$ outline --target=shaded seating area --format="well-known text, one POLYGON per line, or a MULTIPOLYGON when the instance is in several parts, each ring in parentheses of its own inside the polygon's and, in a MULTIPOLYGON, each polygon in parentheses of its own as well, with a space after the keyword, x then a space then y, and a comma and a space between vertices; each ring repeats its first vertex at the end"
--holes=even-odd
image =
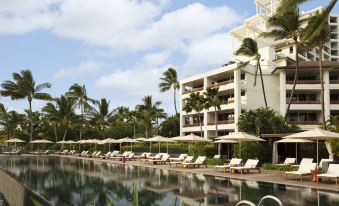
POLYGON ((316 168, 317 164, 316 163, 304 162, 306 161, 302 162, 301 163, 298 170, 296 171, 285 172, 285 179, 287 180, 288 175, 296 176, 300 176, 301 183, 303 181, 303 177, 309 175, 311 175, 311 170, 314 170, 316 168))
POLYGON ((220 165, 216 165, 215 168, 216 169, 223 169, 225 173, 228 170, 226 169, 230 169, 230 167, 240 166, 240 165, 242 161, 242 159, 236 158, 232 158, 230 162, 229 163, 229 164, 220 165))

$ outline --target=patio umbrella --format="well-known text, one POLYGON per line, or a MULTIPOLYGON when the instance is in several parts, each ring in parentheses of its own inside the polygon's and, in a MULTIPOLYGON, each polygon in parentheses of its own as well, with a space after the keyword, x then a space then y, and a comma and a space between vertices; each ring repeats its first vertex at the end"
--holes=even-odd
MULTIPOLYGON (((191 143, 198 142, 210 142, 213 140, 203 138, 203 137, 198 136, 191 133, 191 134, 184 136, 177 136, 179 137, 169 138, 175 141, 188 142, 190 146, 191 143)), ((190 147, 188 147, 189 149, 189 153, 190 151, 190 147)))
POLYGON ((20 139, 14 138, 12 139, 7 140, 4 142, 9 143, 14 143, 15 145, 15 149, 16 147, 16 143, 24 143, 25 141, 20 139))
POLYGON ((216 138, 216 139, 223 140, 233 140, 239 142, 239 154, 241 158, 241 142, 252 142, 265 141, 265 140, 255 136, 242 132, 235 132, 224 136, 216 138))
POLYGON ((121 144, 124 143, 131 143, 131 152, 133 148, 132 145, 133 143, 137 143, 139 142, 134 139, 132 139, 128 137, 125 137, 127 138, 123 138, 116 141, 119 141, 116 143, 120 143, 120 151, 121 149, 121 144))
POLYGON ((94 142, 95 145, 97 141, 94 139, 89 139, 85 140, 81 140, 81 142, 79 141, 77 141, 81 143, 79 144, 89 144, 90 146, 90 152, 91 150, 91 146, 94 142))
POLYGON ((339 140, 339 134, 334 132, 327 131, 319 128, 315 128, 310 130, 298 133, 296 133, 282 138, 287 139, 301 139, 314 140, 316 141, 317 153, 317 166, 319 163, 319 140, 327 140, 334 139, 339 140))
POLYGON ((274 145, 273 150, 275 150, 276 152, 274 152, 273 153, 273 157, 274 156, 277 156, 272 158, 274 162, 277 162, 278 155, 277 153, 277 145, 279 143, 295 143, 295 148, 296 158, 296 162, 298 157, 297 153, 298 155, 297 151, 298 153, 297 144, 300 143, 313 143, 313 141, 304 139, 283 139, 275 142, 274 141, 274 145), (274 155, 274 153, 276 153, 276 155, 274 155))
POLYGON ((44 139, 40 139, 42 140, 37 140, 31 141, 28 143, 35 144, 44 144, 44 148, 45 147, 47 143, 48 144, 54 143, 54 142, 44 139))
POLYGON ((151 143, 150 144, 152 143, 150 142, 158 142, 159 144, 159 154, 160 152, 160 143, 162 142, 166 142, 167 144, 167 154, 168 152, 168 142, 175 142, 174 140, 161 136, 155 136, 155 137, 148 139, 144 140, 151 143))
POLYGON ((113 143, 119 143, 116 139, 108 138, 104 140, 103 140, 97 143, 100 144, 109 144, 109 152, 110 150, 110 145, 113 143))
POLYGON ((148 139, 146 138, 141 137, 139 138, 134 139, 138 141, 144 141, 148 139))
MULTIPOLYGON (((238 143, 237 141, 231 140, 219 140, 212 142, 218 144, 222 144, 226 143, 228 148, 228 149, 227 153, 228 152, 227 156, 228 154, 227 158, 229 159, 230 158, 229 149, 229 144, 238 143)), ((220 154, 220 149, 219 151, 219 156, 220 154)))

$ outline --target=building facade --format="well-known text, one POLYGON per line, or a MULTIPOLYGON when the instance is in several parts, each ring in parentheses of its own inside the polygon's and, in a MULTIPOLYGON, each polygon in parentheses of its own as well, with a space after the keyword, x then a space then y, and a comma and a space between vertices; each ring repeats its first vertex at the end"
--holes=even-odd
MULTIPOLYGON (((180 121, 181 135, 192 133, 200 134, 199 115, 201 120, 204 138, 214 138, 216 134, 215 123, 215 117, 218 125, 217 137, 237 130, 237 122, 242 112, 264 106, 264 100, 259 78, 258 84, 254 87, 255 75, 255 62, 252 62, 244 68, 239 69, 240 64, 251 59, 235 55, 234 60, 218 69, 184 79, 180 81, 180 121), (183 109, 186 100, 192 92, 198 92, 202 94, 209 88, 219 87, 219 97, 222 102, 221 109, 217 111, 216 117, 213 108, 203 110, 200 115, 194 111, 187 114, 183 109)), ((290 39, 276 41, 259 37, 262 32, 270 31, 268 24, 269 17, 274 14, 281 0, 255 0, 257 14, 243 21, 243 25, 231 31, 231 35, 239 46, 244 38, 250 37, 257 41, 260 53, 262 58, 261 62, 268 106, 284 116, 293 84, 296 50, 290 39)), ((300 71, 298 77, 298 82, 288 117, 288 122, 296 124, 304 130, 317 127, 321 124, 320 84, 318 60, 319 52, 315 49, 310 51, 301 49, 298 53, 300 64, 300 71)), ((323 57, 325 96, 325 116, 327 120, 333 115, 339 114, 339 72, 328 68, 339 66, 338 45, 338 15, 331 15, 328 20, 330 25, 330 38, 323 51, 323 57)), ((321 12, 322 8, 318 8, 305 12, 301 12, 300 19, 306 23, 308 19, 317 12, 321 12)))

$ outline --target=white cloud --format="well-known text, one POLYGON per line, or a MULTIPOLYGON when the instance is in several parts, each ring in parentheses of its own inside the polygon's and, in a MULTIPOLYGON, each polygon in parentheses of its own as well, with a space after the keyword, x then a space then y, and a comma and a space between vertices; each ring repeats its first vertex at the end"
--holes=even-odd
POLYGON ((184 65, 185 68, 201 67, 208 66, 220 66, 227 61, 231 59, 234 51, 232 39, 228 34, 224 33, 219 33, 214 35, 213 35, 201 40, 192 42, 185 50, 186 56, 187 54, 187 59, 184 65))
POLYGON ((157 66, 162 64, 166 62, 165 61, 169 59, 171 54, 169 51, 162 51, 160 52, 148 54, 143 57, 143 61, 148 65, 152 65, 157 66))
POLYGON ((87 75, 94 74, 97 72, 101 69, 103 65, 97 61, 91 60, 90 61, 84 62, 75 67, 71 68, 63 68, 58 71, 58 72, 54 74, 53 78, 56 80, 60 79, 67 78, 82 76, 87 75))

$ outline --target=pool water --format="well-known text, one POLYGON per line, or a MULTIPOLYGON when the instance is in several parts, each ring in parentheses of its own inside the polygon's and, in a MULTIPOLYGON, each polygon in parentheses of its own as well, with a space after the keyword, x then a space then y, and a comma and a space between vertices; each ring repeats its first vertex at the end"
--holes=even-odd
MULTIPOLYGON (((148 206, 211 205, 234 205, 241 200, 249 200, 257 204, 264 195, 273 195, 279 198, 285 206, 310 206, 314 205, 329 206, 339 206, 339 194, 334 192, 316 191, 311 189, 259 182, 233 179, 189 173, 184 173, 166 170, 130 166, 90 160, 83 160, 66 157, 54 157, 6 157, 0 158, 0 167, 18 181, 49 201, 53 205, 104 205, 129 206, 138 201, 138 206, 148 206)), ((277 204, 268 201, 265 205, 273 206, 277 204)), ((7 186, 0 183, 0 189, 7 186)))

